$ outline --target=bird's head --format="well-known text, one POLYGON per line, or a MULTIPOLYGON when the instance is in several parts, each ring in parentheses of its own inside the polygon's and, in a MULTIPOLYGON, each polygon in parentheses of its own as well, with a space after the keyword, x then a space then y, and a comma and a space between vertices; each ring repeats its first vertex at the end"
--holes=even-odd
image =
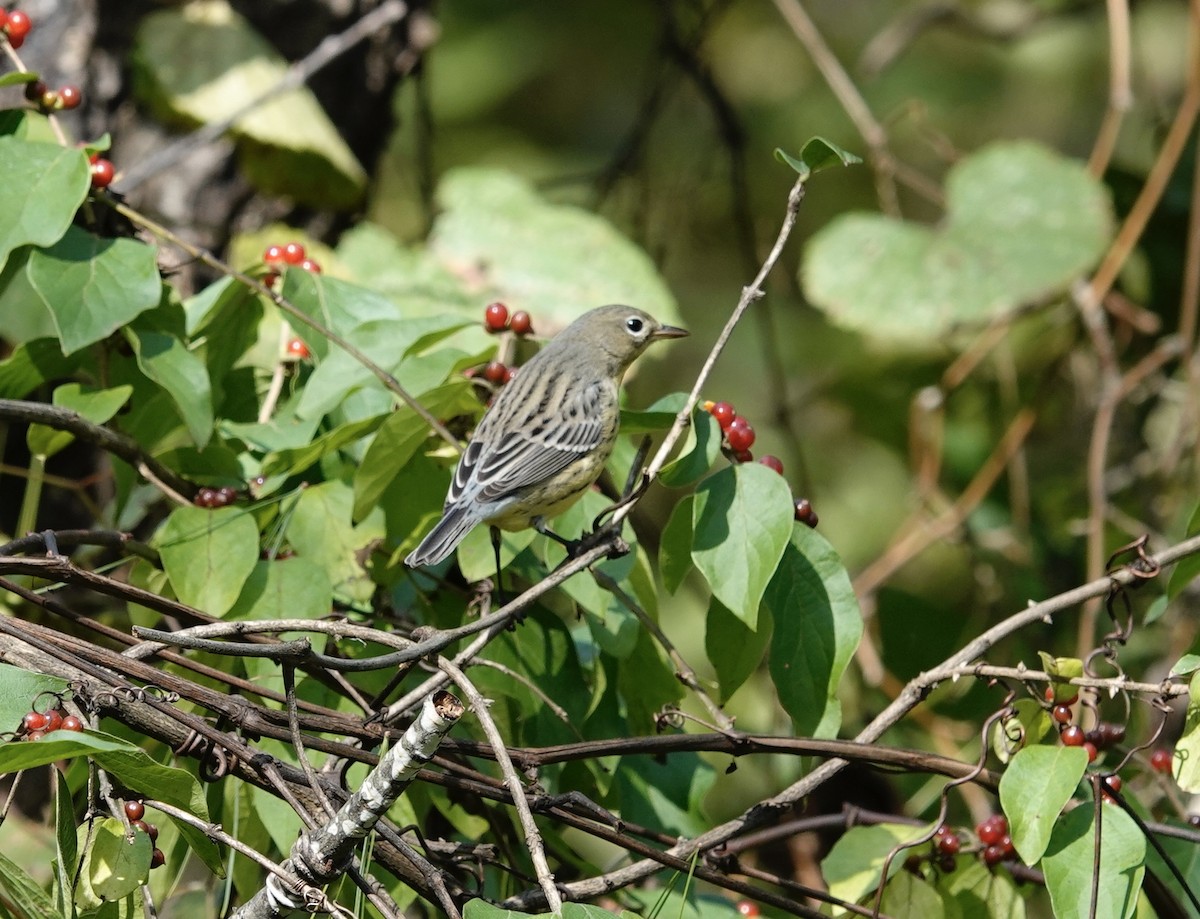
POLYGON ((609 356, 621 370, 625 369, 654 341, 684 337, 689 334, 686 330, 661 323, 651 315, 637 308, 621 305, 612 305, 590 310, 561 333, 609 356))

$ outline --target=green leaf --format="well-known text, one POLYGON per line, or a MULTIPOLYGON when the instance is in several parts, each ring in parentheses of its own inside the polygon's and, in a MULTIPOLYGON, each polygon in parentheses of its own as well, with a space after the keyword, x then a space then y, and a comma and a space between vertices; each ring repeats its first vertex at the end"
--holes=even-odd
POLYGON ((659 549, 659 568, 665 589, 670 593, 675 593, 678 589, 687 573, 693 569, 691 553, 693 534, 692 522, 694 511, 694 498, 690 494, 679 501, 674 508, 662 533, 659 549))
MULTIPOLYGON (((133 61, 138 78, 134 84, 146 101, 170 118, 190 125, 220 121, 238 112, 287 75, 288 65, 271 44, 223 0, 196 0, 181 7, 153 13, 143 19, 136 35, 133 61)), ((283 195, 318 208, 350 209, 360 201, 367 183, 364 171, 309 89, 303 86, 268 100, 238 118, 229 132, 238 142, 241 165, 252 182, 265 192, 283 195)))
MULTIPOLYGON (((1055 657, 1044 651, 1038 652, 1044 670, 1048 675, 1065 680, 1075 679, 1083 676, 1084 670, 1083 662, 1080 658, 1070 657, 1055 657)), ((1077 692, 1069 688, 1069 683, 1064 691, 1072 695, 1077 692)))
POLYGON ((1071 798, 1087 767, 1088 759, 1086 751, 1081 747, 1037 744, 1023 748, 1014 756, 1001 777, 999 792, 1002 807, 1009 820, 1013 844, 1026 864, 1033 865, 1043 856, 1050 841, 1053 828, 1062 810, 1071 798))
POLYGON ((758 464, 739 464, 719 471, 702 482, 695 492, 692 558, 717 598, 751 628, 755 627, 759 605, 787 545, 793 529, 792 498, 787 484, 781 476, 758 464))
POLYGON ((376 510, 356 526, 352 524, 352 508, 353 496, 350 485, 332 480, 302 491, 287 527, 286 538, 300 556, 320 565, 328 576, 336 597, 354 602, 367 602, 375 589, 365 571, 362 550, 384 536, 382 511, 376 510))
POLYGON ((39 884, 17 864, 0 851, 0 884, 12 897, 14 902, 20 905, 22 912, 17 914, 22 919, 62 919, 63 913, 56 909, 52 900, 39 884))
POLYGON ((292 475, 302 472, 324 457, 372 433, 387 419, 387 415, 378 415, 343 424, 302 446, 270 452, 263 460, 261 471, 265 477, 292 475))
MULTIPOLYGON (((401 405, 384 420, 354 473, 355 518, 360 519, 374 507, 389 484, 430 436, 430 426, 408 405, 401 405)), ((478 403, 467 381, 454 381, 424 394, 420 401, 435 417, 446 418, 474 410, 478 403)))
POLYGON ((155 249, 134 239, 108 239, 95 236, 72 226, 61 239, 49 248, 31 252, 27 269, 29 280, 38 297, 51 314, 64 354, 68 355, 111 334, 140 314, 158 305, 162 288, 155 249))
POLYGON ((62 770, 53 769, 55 788, 54 794, 56 851, 55 868, 56 887, 55 891, 56 903, 62 915, 69 915, 67 905, 70 901, 69 893, 76 872, 79 855, 78 849, 77 830, 71 791, 62 770))
POLYGON ((194 444, 201 450, 207 445, 213 433, 214 414, 210 381, 204 362, 176 337, 136 321, 122 329, 134 350, 138 365, 144 374, 166 391, 179 411, 194 444))
POLYGON ((1026 913, 1024 896, 1007 873, 989 869, 978 859, 967 859, 959 858, 956 872, 941 877, 939 886, 946 891, 949 901, 958 906, 963 919, 973 919, 977 917, 991 919, 1025 919, 1026 913))
POLYGON ((992 749, 1002 763, 1008 763, 1018 751, 1026 746, 1040 743, 1053 731, 1054 723, 1046 707, 1035 700, 1026 698, 1018 700, 1014 705, 1015 715, 1007 719, 999 719, 992 730, 992 749))
POLYGON ((31 71, 15 71, 0 75, 0 87, 38 82, 39 77, 38 73, 31 71))
POLYGON ((947 217, 935 229, 874 214, 848 214, 834 220, 812 238, 804 253, 802 278, 808 298, 838 324, 878 338, 915 342, 937 342, 960 324, 980 325, 1013 315, 1021 308, 1062 290, 1097 261, 1111 238, 1112 216, 1107 190, 1086 168, 1030 141, 997 142, 958 162, 947 176, 947 217))
MULTIPOLYGON (((464 906, 462 912, 463 919, 531 919, 538 916, 552 916, 555 914, 531 914, 523 912, 517 912, 493 905, 482 899, 474 899, 467 902, 464 906)), ((568 917, 567 906, 579 907, 579 904, 563 904, 563 919, 600 919, 593 911, 585 915, 574 912, 568 917)), ((612 917, 608 911, 598 910, 604 917, 612 917)), ((590 911, 599 909, 595 907, 589 907, 590 911)))
MULTIPOLYGON (((469 583, 476 583, 482 580, 496 577, 495 551, 491 541, 490 528, 481 524, 468 532, 457 548, 455 556, 462 576, 469 583)), ((502 570, 506 569, 517 556, 531 545, 537 537, 536 531, 528 529, 522 531, 501 533, 501 543, 500 562, 502 570)), ((549 523, 553 529, 553 520, 549 523)))
POLYGON ((0 136, 0 175, 5 176, 0 188, 0 269, 4 266, 12 250, 25 245, 49 246, 57 242, 67 231, 90 186, 90 169, 83 151, 60 145, 28 141, 12 136, 0 136))
POLYGON ((1100 860, 1098 868, 1099 888, 1095 913, 1089 911, 1095 852, 1095 830, 1093 822, 1093 807, 1085 805, 1076 808, 1057 823, 1042 865, 1056 919, 1127 919, 1135 914, 1143 877, 1146 841, 1136 823, 1119 808, 1112 805, 1103 805, 1100 860))
POLYGON ((1190 676, 1198 670, 1200 670, 1200 654, 1189 653, 1183 655, 1179 659, 1172 667, 1169 674, 1171 676, 1190 676))
POLYGON ((711 414, 698 407, 693 412, 687 439, 678 457, 663 468, 659 477, 661 482, 669 487, 684 487, 693 483, 708 473, 720 452, 722 433, 719 425, 711 414))
POLYGON ((1176 781, 1182 791, 1193 794, 1200 793, 1200 669, 1191 675, 1189 682, 1189 693, 1184 726, 1181 737, 1176 743, 1173 772, 1176 781))
MULTIPOLYGON (((862 634, 861 612, 848 575, 838 555, 824 538, 803 524, 796 524, 777 570, 766 589, 765 602, 775 624, 769 659, 770 672, 784 709, 792 716, 797 733, 814 737, 835 736, 842 720, 837 688, 862 634)), ((782 477, 763 467, 758 467, 778 482, 782 477)))
POLYGON ((648 255, 601 217, 577 207, 547 203, 522 179, 498 170, 471 168, 448 172, 437 191, 440 212, 430 237, 429 252, 445 266, 460 273, 467 267, 476 286, 476 302, 491 298, 517 303, 537 317, 540 332, 547 333, 574 320, 588 304, 633 303, 665 323, 681 325, 677 305, 648 255))
POLYGON ((675 753, 664 759, 642 756, 630 756, 622 758, 617 774, 616 786, 619 792, 622 816, 633 822, 675 835, 696 836, 708 827, 701 814, 700 804, 715 779, 715 770, 696 753, 675 753))
POLYGON ((706 653, 716 672, 720 689, 719 704, 725 704, 742 684, 752 675, 762 661, 772 633, 773 625, 769 610, 760 611, 756 629, 752 629, 714 598, 709 605, 705 638, 706 653))
MULTIPOLYGON (((0 663, 0 730, 14 730, 25 714, 30 711, 30 706, 41 693, 65 693, 68 687, 67 681, 53 676, 31 672, 8 664, 0 663)), ((47 707, 45 700, 39 700, 38 711, 45 711, 47 707)))
POLYGON ((160 551, 163 567, 177 596, 185 603, 216 617, 222 616, 232 607, 258 560, 259 536, 254 517, 244 509, 229 507, 212 510, 198 507, 181 507, 174 510, 156 534, 154 543, 160 551))
POLYGON ((813 137, 804 144, 798 157, 793 157, 778 147, 774 152, 777 159, 794 169, 802 180, 807 180, 814 173, 837 166, 848 166, 862 163, 861 158, 820 137, 813 137))
POLYGON ((257 562, 226 618, 255 620, 289 618, 302 618, 317 619, 329 614, 332 604, 332 588, 327 574, 323 568, 304 558, 293 557, 284 559, 262 560, 257 562))
MULTIPOLYGON (((910 842, 926 832, 926 827, 883 823, 868 827, 864 826, 852 827, 840 837, 821 863, 821 870, 831 894, 843 900, 857 902, 877 887, 881 878, 885 858, 897 845, 910 842)), ((901 868, 905 860, 904 853, 900 852, 889 863, 889 878, 901 868)))
POLYGON ((153 846, 148 833, 135 833, 132 841, 127 839, 124 826, 117 818, 107 817, 94 822, 92 844, 85 855, 85 868, 92 891, 103 900, 118 900, 136 890, 147 880, 153 846))
POLYGON ((941 895, 934 886, 923 879, 907 871, 897 873, 886 885, 881 904, 882 913, 896 919, 932 919, 946 916, 946 906, 941 895))
POLYGON ((19 344, 7 359, 0 361, 0 398, 21 399, 38 387, 54 379, 66 376, 75 369, 78 361, 64 356, 56 340, 49 338, 43 338, 19 344))
MULTIPOLYGON (((84 391, 81 385, 76 383, 67 383, 55 389, 52 399, 54 405, 71 410, 97 425, 102 425, 113 417, 128 400, 134 387, 126 385, 104 390, 84 391)), ((54 455, 74 441, 74 434, 39 425, 31 425, 27 432, 27 443, 32 453, 48 458, 54 455)))
MULTIPOLYGON (((1188 838, 1176 838, 1159 832, 1156 837, 1168 856, 1177 868, 1194 896, 1200 889, 1200 848, 1188 838)), ((1170 890, 1178 902, 1185 905, 1185 910, 1191 902, 1186 893, 1164 860, 1153 847, 1147 847, 1147 869, 1170 890)), ((1189 833, 1194 829, 1188 824, 1169 820, 1169 825, 1176 829, 1189 833)))

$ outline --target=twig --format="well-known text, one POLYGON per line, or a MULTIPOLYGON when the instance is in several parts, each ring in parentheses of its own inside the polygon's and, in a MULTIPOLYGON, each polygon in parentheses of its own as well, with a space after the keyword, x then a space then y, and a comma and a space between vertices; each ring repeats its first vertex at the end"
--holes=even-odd
POLYGON ((1109 164, 1122 123, 1133 101, 1131 82, 1131 38, 1128 0, 1106 0, 1109 42, 1110 72, 1107 108, 1088 162, 1088 170, 1094 177, 1101 177, 1109 164))
POLYGON ((441 656, 438 661, 438 668, 445 672, 466 697, 482 728, 492 745, 494 756, 510 794, 525 837, 526 846, 530 854, 536 875, 550 911, 556 914, 561 912, 562 902, 546 857, 541 835, 529 806, 524 787, 514 767, 503 739, 489 711, 490 702, 484 698, 464 673, 450 661, 441 656))

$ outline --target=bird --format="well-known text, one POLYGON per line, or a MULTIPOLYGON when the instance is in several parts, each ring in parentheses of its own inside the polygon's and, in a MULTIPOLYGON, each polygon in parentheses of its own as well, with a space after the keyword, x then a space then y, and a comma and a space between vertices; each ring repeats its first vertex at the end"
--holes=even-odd
POLYGON ((655 341, 685 337, 687 330, 662 323, 638 308, 613 304, 588 311, 559 333, 501 389, 475 430, 458 463, 444 505, 442 517, 404 561, 411 568, 433 565, 445 559, 478 523, 490 524, 498 551, 498 528, 513 531, 532 527, 565 543, 545 527, 545 521, 568 509, 599 478, 619 433, 619 386, 631 363, 655 341))

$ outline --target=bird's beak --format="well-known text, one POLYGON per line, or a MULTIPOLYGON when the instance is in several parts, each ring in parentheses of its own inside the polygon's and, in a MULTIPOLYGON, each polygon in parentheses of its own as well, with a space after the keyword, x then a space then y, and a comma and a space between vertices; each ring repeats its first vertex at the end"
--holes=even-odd
POLYGON ((687 330, 677 327, 666 325, 662 325, 650 336, 650 340, 671 339, 686 337, 690 334, 687 330))

